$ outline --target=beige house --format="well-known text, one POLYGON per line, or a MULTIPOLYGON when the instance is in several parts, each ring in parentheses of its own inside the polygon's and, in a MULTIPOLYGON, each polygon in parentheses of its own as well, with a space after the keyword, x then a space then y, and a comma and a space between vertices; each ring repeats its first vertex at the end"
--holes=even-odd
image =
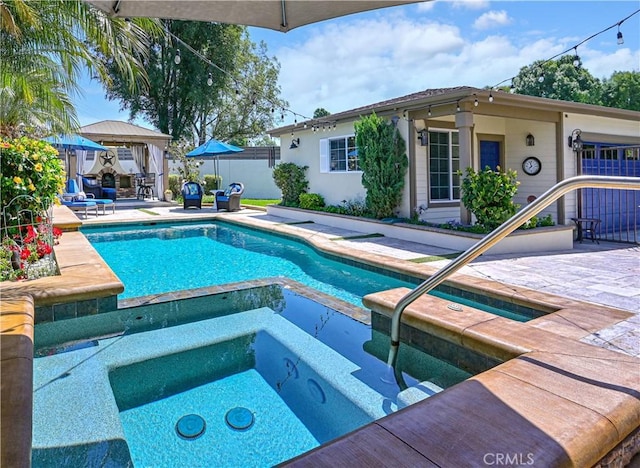
MULTIPOLYGON (((417 212, 422 220, 438 223, 454 220, 468 222, 468 213, 460 207, 460 178, 456 173, 457 169, 495 167, 517 170, 520 184, 515 202, 523 206, 563 179, 580 174, 593 173, 640 176, 640 112, 521 95, 470 87, 457 87, 442 89, 431 89, 339 113, 321 119, 273 129, 270 134, 281 138, 281 161, 308 166, 309 192, 322 194, 327 204, 339 204, 344 200, 364 199, 366 192, 362 185, 355 144, 354 123, 359 117, 373 112, 395 123, 406 142, 409 165, 402 201, 397 210, 398 217, 407 217, 417 212), (574 152, 573 140, 579 140, 583 148, 574 152)), ((609 202, 598 196, 589 201, 585 194, 571 193, 546 209, 540 216, 551 215, 557 224, 571 224, 571 217, 596 216, 603 218, 602 230, 616 230, 630 219, 640 222, 638 193, 625 194, 624 213, 614 213, 609 202)))

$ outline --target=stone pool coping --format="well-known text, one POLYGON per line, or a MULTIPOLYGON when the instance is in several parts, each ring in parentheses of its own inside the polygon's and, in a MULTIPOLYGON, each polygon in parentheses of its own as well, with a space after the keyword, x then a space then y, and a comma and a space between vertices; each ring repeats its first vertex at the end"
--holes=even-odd
MULTIPOLYGON (((456 273, 448 282, 454 286, 492 296, 499 295, 516 304, 530 304, 551 314, 523 325, 502 318, 486 319, 470 327, 462 327, 466 342, 473 341, 485 351, 517 357, 423 402, 383 419, 310 454, 308 461, 318 461, 326 455, 337 461, 346 455, 340 448, 356 446, 365 430, 379 433, 389 419, 397 420, 412 419, 411 413, 424 405, 445 405, 448 410, 439 408, 437 426, 445 433, 463 430, 469 441, 462 451, 469 460, 493 449, 482 436, 492 426, 499 436, 513 441, 510 451, 527 450, 535 441, 539 450, 549 449, 558 456, 557 461, 594 464, 636 430, 640 415, 640 360, 576 341, 580 337, 628 318, 633 314, 623 311, 456 273), (503 422, 492 423, 496 414, 504 413, 505 405, 516 420, 514 428, 523 428, 522 419, 526 421, 526 427, 543 427, 548 433, 543 439, 533 441, 507 428, 500 432, 503 422), (567 393, 579 382, 590 382, 584 390, 594 404, 601 401, 596 411, 572 400, 567 393), (462 402, 476 397, 471 389, 480 384, 488 397, 472 411, 462 412, 462 402), (540 385, 539 381, 552 383, 562 381, 557 395, 540 385), (558 362, 534 364, 524 359, 536 359, 547 354, 558 362), (586 450, 583 455, 575 452, 586 444, 596 448, 586 450), (546 375, 549 365, 559 369, 552 377, 546 375), (528 371, 515 377, 510 374, 525 366, 528 371), (461 418, 460 414, 473 416, 472 420, 461 418), (607 392, 613 392, 622 398, 617 399, 607 392), (604 363, 610 364, 612 370, 608 372, 604 363)), ((9 315, 27 307, 23 301, 30 297, 35 305, 118 294, 124 290, 122 284, 80 232, 66 232, 55 250, 61 276, 18 283, 0 283, 0 292, 3 296, 2 315, 9 315)), ((214 213, 211 218, 263 229, 305 241, 324 252, 424 279, 438 270, 432 267, 365 252, 354 252, 325 237, 295 225, 271 223, 251 218, 243 218, 214 213)), ((423 454, 442 453, 446 444, 424 432, 424 437, 416 437, 411 449, 423 454)), ((24 373, 3 374, 3 406, 6 395, 5 388, 22 388, 31 378, 24 373)), ((26 443, 13 430, 8 443, 3 443, 2 454, 13 444, 26 443)), ((64 207, 55 207, 54 222, 65 218, 64 207)), ((412 435, 398 433, 392 439, 398 441, 405 436, 404 451, 412 435)), ((16 414, 30 414, 30 407, 16 408, 16 414)), ((452 316, 442 317, 447 324, 452 320, 452 316)), ((392 449, 385 452, 393 461, 392 449)), ((69 224, 77 225, 77 219, 69 224)))

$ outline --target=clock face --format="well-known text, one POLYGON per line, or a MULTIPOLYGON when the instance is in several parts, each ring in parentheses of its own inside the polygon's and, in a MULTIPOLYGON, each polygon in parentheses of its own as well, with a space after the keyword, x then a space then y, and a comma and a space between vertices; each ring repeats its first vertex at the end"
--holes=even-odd
POLYGON ((523 161, 522 166, 525 173, 529 175, 534 175, 538 174, 541 170, 541 164, 540 160, 534 157, 528 157, 523 161))

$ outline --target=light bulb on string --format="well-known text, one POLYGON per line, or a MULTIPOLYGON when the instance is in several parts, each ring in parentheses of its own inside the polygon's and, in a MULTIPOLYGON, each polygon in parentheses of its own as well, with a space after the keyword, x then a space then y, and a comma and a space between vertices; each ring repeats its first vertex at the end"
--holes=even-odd
POLYGON ((622 32, 620 30, 620 24, 622 23, 618 23, 617 39, 617 43, 618 45, 622 45, 624 44, 624 40, 622 32))
POLYGON ((542 71, 538 77, 538 81, 539 83, 543 83, 545 79, 545 75, 542 71))
POLYGON ((494 100, 494 98, 492 92, 493 91, 490 91, 488 99, 488 100, 491 104, 494 100))
POLYGON ((476 94, 474 92, 474 105, 476 108, 479 104, 479 102, 476 94))
POLYGON ((294 117, 294 127, 297 127, 297 119, 298 118, 294 117))
POLYGON ((460 105, 458 100, 456 103, 456 111, 460 112, 459 111, 461 110, 460 105))
POLYGON ((308 128, 308 126, 306 122, 305 121, 303 128, 306 129, 308 128))
POLYGON ((208 86, 212 86, 213 83, 212 74, 211 72, 208 73, 207 84, 208 86))
POLYGON ((574 50, 573 66, 577 69, 580 65, 580 59, 577 52, 577 47, 575 47, 574 50))
POLYGON ((428 108, 428 116, 430 117, 432 114, 431 109, 431 105, 429 105, 428 108))
POLYGON ((176 49, 175 55, 174 58, 174 62, 177 66, 178 65, 182 62, 181 61, 180 49, 176 49))
POLYGON ((510 86, 510 90, 509 90, 511 94, 514 94, 516 92, 516 88, 514 83, 512 82, 510 86))

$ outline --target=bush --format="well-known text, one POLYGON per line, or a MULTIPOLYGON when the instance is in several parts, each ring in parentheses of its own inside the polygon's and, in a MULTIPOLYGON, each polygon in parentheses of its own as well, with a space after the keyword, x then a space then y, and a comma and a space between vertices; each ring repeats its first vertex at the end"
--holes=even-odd
POLYGON ((62 161, 58 157, 58 151, 47 143, 25 137, 14 139, 5 139, 0 137, 1 206, 4 215, 1 223, 16 224, 22 224, 18 214, 25 212, 29 212, 35 215, 43 215, 57 200, 57 195, 63 193, 65 181, 65 174, 62 161), (15 223, 7 220, 14 218, 15 223))
POLYGON ((516 193, 518 184, 516 171, 510 170, 506 172, 494 171, 488 167, 481 171, 475 172, 470 166, 467 170, 461 186, 463 204, 475 215, 478 225, 490 232, 515 214, 519 206, 513 202, 513 197, 516 193))
POLYGON ((394 124, 373 114, 369 116, 363 117, 355 123, 356 141, 360 166, 363 172, 362 177, 362 184, 367 191, 365 200, 367 211, 373 214, 375 218, 381 219, 394 216, 394 212, 401 201, 408 163, 405 153, 405 143, 394 124))
POLYGON ((320 194, 312 193, 302 193, 299 197, 299 207, 305 209, 314 210, 318 210, 324 207, 325 203, 324 198, 320 194))
POLYGON ((546 216, 538 221, 538 226, 544 227, 545 226, 551 226, 555 225, 555 224, 551 215, 550 214, 546 216))
POLYGON ((204 188, 203 186, 204 193, 209 194, 213 190, 217 190, 221 188, 222 182, 222 177, 219 175, 213 175, 209 174, 204 176, 204 188))
POLYGON ((282 193, 282 205, 287 206, 299 206, 300 199, 300 195, 308 190, 308 181, 306 180, 305 173, 309 166, 298 166, 293 163, 281 163, 276 166, 273 171, 273 176, 275 183, 280 189, 282 193))
POLYGON ((168 189, 172 192, 173 196, 173 199, 176 200, 181 193, 181 185, 182 185, 180 176, 174 174, 170 174, 168 178, 169 180, 168 189))

